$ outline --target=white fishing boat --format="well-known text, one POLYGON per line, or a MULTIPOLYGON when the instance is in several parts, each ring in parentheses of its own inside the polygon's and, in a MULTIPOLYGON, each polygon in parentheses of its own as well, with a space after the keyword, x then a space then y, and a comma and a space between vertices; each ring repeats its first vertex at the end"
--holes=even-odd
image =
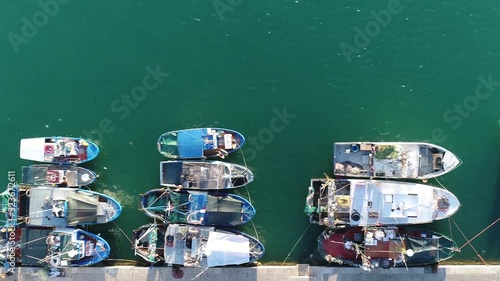
POLYGON ((370 226, 431 223, 432 221, 448 218, 458 211, 460 204, 456 196, 447 190, 428 185, 415 183, 377 180, 329 179, 312 179, 307 198, 305 211, 310 217, 310 223, 331 226, 346 224, 353 226, 370 226))
POLYGON ((160 181, 162 186, 177 188, 201 190, 211 190, 228 189, 241 187, 253 181, 253 174, 249 169, 243 166, 220 161, 164 161, 160 163, 160 181))
POLYGON ((100 224, 110 222, 114 220, 120 215, 122 208, 118 201, 106 195, 84 189, 80 189, 64 187, 56 187, 39 186, 26 189, 22 189, 19 194, 21 211, 25 214, 23 219, 28 226, 64 227, 71 226, 100 224))
POLYGON ((20 146, 20 158, 23 159, 41 162, 57 164, 79 164, 87 162, 94 159, 99 153, 99 147, 91 141, 79 138, 69 137, 40 137, 38 138, 29 138, 21 139, 20 146))
POLYGON ((334 144, 333 154, 334 156, 334 175, 339 176, 367 178, 421 179, 425 179, 437 177, 445 174, 455 169, 461 164, 461 160, 451 152, 444 148, 430 143, 410 142, 339 142, 334 144))
POLYGON ((92 184, 98 176, 91 170, 74 165, 41 164, 35 164, 37 165, 23 166, 22 169, 22 175, 23 185, 42 185, 62 187, 79 187, 92 184))
POLYGON ((134 239, 133 246, 135 254, 152 264, 162 260, 166 266, 205 267, 236 265, 255 263, 262 257, 265 251, 263 244, 256 239, 244 233, 234 230, 226 230, 216 227, 175 224, 166 225, 164 224, 151 224, 145 225, 134 231, 134 239))

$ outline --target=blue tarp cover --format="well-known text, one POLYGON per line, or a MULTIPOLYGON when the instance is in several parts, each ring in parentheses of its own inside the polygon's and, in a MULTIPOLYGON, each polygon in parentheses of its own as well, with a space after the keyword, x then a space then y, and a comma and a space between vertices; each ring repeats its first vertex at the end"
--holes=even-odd
POLYGON ((205 145, 204 138, 207 134, 207 129, 191 129, 193 130, 179 131, 178 134, 177 139, 179 156, 183 158, 199 158, 203 157, 203 150, 205 149, 205 145))

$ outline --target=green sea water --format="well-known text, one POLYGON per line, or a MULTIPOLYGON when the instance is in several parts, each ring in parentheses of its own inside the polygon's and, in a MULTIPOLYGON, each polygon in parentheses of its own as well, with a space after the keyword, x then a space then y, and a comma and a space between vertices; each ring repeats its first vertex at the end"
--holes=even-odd
MULTIPOLYGON (((194 127, 227 127, 243 133, 248 138, 242 152, 228 157, 227 161, 248 165, 256 175, 254 183, 235 192, 251 200, 257 210, 254 220, 240 229, 259 238, 266 246, 265 262, 308 262, 322 228, 310 225, 303 211, 310 178, 332 174, 332 145, 334 141, 419 141, 432 142, 448 148, 463 160, 463 165, 438 180, 458 196, 463 206, 451 221, 442 221, 424 226, 454 237, 459 247, 478 233, 500 216, 499 167, 500 105, 500 4, 496 1, 375 1, 257 1, 253 0, 167 1, 82 1, 58 0, 24 1, 2 0, 0 4, 0 123, 2 155, 0 171, 7 186, 7 171, 15 171, 17 179, 21 179, 21 166, 30 163, 19 159, 20 138, 61 135, 86 137, 98 142, 102 151, 98 158, 84 166, 92 169, 101 176, 90 189, 115 196, 125 209, 114 223, 88 228, 107 239, 112 247, 111 259, 134 260, 130 239, 132 230, 150 221, 138 208, 138 195, 159 185, 159 162, 165 159, 156 150, 157 137, 166 131, 194 127)), ((500 261, 500 224, 496 224, 473 241, 472 245, 488 263, 500 261)), ((480 261, 471 247, 466 246, 451 261, 480 261)))

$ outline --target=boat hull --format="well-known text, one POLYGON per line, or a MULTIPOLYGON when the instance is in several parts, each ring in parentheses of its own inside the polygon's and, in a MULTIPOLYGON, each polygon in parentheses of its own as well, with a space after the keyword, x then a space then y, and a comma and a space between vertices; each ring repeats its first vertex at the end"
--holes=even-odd
POLYGON ((167 188, 161 188, 152 190, 140 195, 139 205, 139 209, 143 210, 149 217, 159 219, 165 223, 185 223, 195 225, 230 226, 235 226, 244 224, 250 221, 255 214, 255 208, 243 197, 232 194, 217 192, 178 190, 174 191, 167 188))
POLYGON ((119 202, 107 195, 84 189, 61 187, 54 187, 38 186, 22 190, 19 195, 20 201, 20 207, 25 215, 24 220, 27 226, 62 227, 69 226, 102 224, 113 221, 121 214, 122 208, 119 202))
POLYGON ((99 149, 97 145, 91 141, 79 138, 67 137, 42 137, 40 138, 31 138, 21 139, 20 146, 20 157, 21 159, 54 164, 81 164, 93 160, 99 153, 99 149))
POLYGON ((95 182, 97 175, 92 171, 88 169, 73 165, 38 164, 27 166, 22 166, 22 171, 23 185, 44 185, 62 187, 79 187, 89 185, 95 182))
POLYGON ((172 159, 199 159, 219 157, 224 158, 227 154, 232 153, 241 148, 245 141, 244 135, 236 131, 222 128, 197 128, 195 129, 188 129, 168 132, 161 135, 158 140, 157 145, 159 152, 166 157, 172 159))
POLYGON ((160 182, 162 186, 195 190, 216 190, 238 188, 246 185, 253 181, 253 173, 247 168, 243 166, 219 161, 164 161, 160 163, 160 182))
POLYGON ((440 146, 428 143, 408 142, 340 142, 333 145, 334 164, 334 175, 339 176, 365 178, 417 179, 427 179, 441 176, 455 169, 461 164, 461 160, 450 151, 440 146))
POLYGON ((311 223, 329 226, 341 225, 364 226, 417 224, 429 223, 433 221, 448 218, 457 212, 460 207, 460 203, 457 197, 447 190, 428 185, 406 182, 352 179, 312 179, 307 198, 305 212, 309 215, 311 223))
POLYGON ((400 227, 371 227, 367 228, 357 227, 341 227, 329 228, 319 235, 318 240, 318 250, 319 254, 324 260, 342 265, 371 268, 376 268, 380 267, 384 268, 405 266, 416 266, 436 264, 453 256, 458 249, 456 244, 451 238, 436 232, 410 227, 398 226, 400 227))
POLYGON ((23 229, 22 234, 21 247, 20 251, 21 263, 24 266, 48 266, 52 268, 58 268, 88 266, 93 265, 102 261, 108 257, 111 249, 107 241, 99 236, 95 234, 80 229, 64 227, 28 227, 23 229))

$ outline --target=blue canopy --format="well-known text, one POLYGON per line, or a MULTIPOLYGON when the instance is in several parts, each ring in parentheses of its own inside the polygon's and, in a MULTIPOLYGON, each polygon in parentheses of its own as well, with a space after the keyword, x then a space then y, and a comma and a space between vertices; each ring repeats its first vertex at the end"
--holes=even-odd
POLYGON ((205 143, 204 139, 207 134, 207 129, 192 129, 190 130, 179 131, 177 137, 177 141, 179 156, 182 158, 203 158, 203 150, 207 148, 205 148, 205 143))

